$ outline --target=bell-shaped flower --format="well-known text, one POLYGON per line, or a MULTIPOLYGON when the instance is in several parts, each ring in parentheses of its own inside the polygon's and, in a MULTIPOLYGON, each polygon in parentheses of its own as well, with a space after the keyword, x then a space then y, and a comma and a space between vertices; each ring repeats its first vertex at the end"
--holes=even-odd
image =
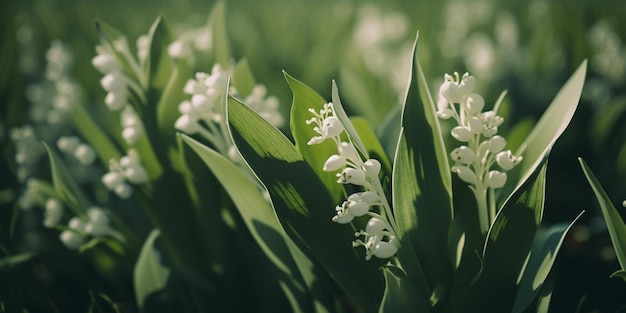
POLYGON ((187 114, 183 114, 185 115, 181 115, 176 121, 175 124, 175 128, 187 134, 194 134, 200 131, 201 127, 197 119, 187 114))
POLYGON ((110 171, 103 175, 101 180, 106 187, 110 190, 117 188, 115 187, 121 184, 124 183, 125 179, 123 174, 119 172, 115 171, 110 171))
POLYGON ((44 217, 44 221, 43 223, 45 227, 50 228, 54 227, 59 223, 63 216, 63 207, 60 201, 53 198, 49 198, 46 202, 45 206, 44 217))
POLYGON ((88 165, 92 163, 93 163, 97 156, 93 148, 87 144, 81 143, 75 148, 74 155, 77 160, 83 165, 88 165))
POLYGON ((461 146, 459 147, 454 149, 450 154, 451 158, 457 163, 465 164, 469 164, 474 162, 476 158, 474 151, 470 148, 466 146, 461 146))
POLYGON ((470 184, 475 185, 477 181, 477 178, 475 174, 469 167, 465 166, 462 166, 456 165, 451 167, 451 171, 457 174, 461 180, 465 181, 465 182, 470 184))
POLYGON ((360 157, 354 146, 350 143, 346 142, 341 142, 338 147, 339 153, 340 155, 348 160, 350 160, 353 162, 358 162, 360 159, 360 157))
POLYGON ((148 181, 148 175, 145 169, 141 165, 137 164, 132 166, 131 166, 124 169, 124 174, 128 181, 134 184, 140 184, 144 183, 148 181))
POLYGON ((126 106, 127 102, 127 90, 125 89, 121 89, 111 92, 107 93, 106 97, 105 98, 105 103, 110 111, 116 111, 126 106))
POLYGON ((440 92, 441 96, 445 98, 448 102, 453 103, 459 103, 463 101, 463 95, 462 91, 456 83, 452 79, 451 75, 446 74, 446 78, 444 82, 440 87, 440 92))
POLYGON ((200 112, 206 112, 211 110, 213 106, 213 104, 210 98, 203 94, 194 94, 191 99, 191 102, 193 107, 195 111, 200 112))
POLYGON ((468 112, 472 115, 475 115, 481 112, 484 106, 484 100, 482 96, 478 94, 474 93, 472 93, 466 98, 465 103, 465 107, 467 111, 468 112))
POLYGON ((114 192, 119 198, 124 199, 129 199, 132 194, 132 188, 127 183, 123 182, 123 183, 116 185, 113 190, 114 192))
POLYGON ((497 153, 503 150, 506 145, 506 140, 502 137, 498 135, 495 135, 490 138, 488 142, 488 147, 490 152, 493 153, 497 153))
POLYGON ((344 205, 336 207, 336 214, 337 215, 333 216, 332 221, 341 224, 345 224, 349 223, 353 220, 355 216, 349 213, 344 202, 344 205))
POLYGON ((323 166, 323 171, 330 172, 335 171, 342 168, 346 165, 346 158, 335 154, 336 155, 331 155, 327 160, 323 166))
POLYGON ((464 97, 466 97, 470 95, 473 91, 475 86, 475 78, 467 73, 465 73, 462 78, 458 85, 460 90, 464 97))
POLYGON ((138 127, 127 127, 122 130, 122 136, 125 141, 128 145, 133 145, 138 142, 141 137, 142 133, 141 129, 138 127))
POLYGON ((451 131, 452 136, 456 139, 461 142, 467 142, 471 139, 472 135, 472 131, 468 127, 464 126, 455 126, 451 131))
POLYGON ((453 116, 454 112, 449 108, 449 104, 446 98, 441 95, 438 97, 437 106, 437 111, 436 113, 439 118, 443 119, 447 119, 453 116))
POLYGON ((100 81, 101 85, 105 91, 110 92, 119 91, 117 90, 125 89, 127 84, 126 83, 121 73, 109 73, 104 76, 100 81))
POLYGON ((384 259, 389 258, 393 256, 397 253, 398 249, 398 247, 393 244, 389 242, 383 241, 379 241, 372 249, 373 255, 377 257, 378 258, 384 259))
POLYGON ((378 177, 378 173, 379 174, 381 169, 381 165, 379 161, 375 159, 369 159, 364 162, 363 167, 366 173, 372 177, 378 177))
POLYGON ((84 243, 85 241, 83 237, 79 234, 76 232, 72 230, 65 230, 60 233, 59 238, 62 243, 69 249, 72 250, 76 250, 81 247, 84 243))
POLYGON ((494 189, 503 187, 507 180, 507 174, 496 170, 493 170, 488 173, 487 178, 487 186, 494 189))
POLYGON ((109 73, 118 72, 120 69, 119 63, 109 54, 103 51, 99 51, 101 52, 92 59, 92 65, 102 73, 105 74, 109 73))
POLYGON ((497 154, 496 155, 496 161, 497 163, 501 168, 505 170, 509 170, 511 169, 520 162, 521 162, 522 158, 521 156, 518 157, 513 155, 511 151, 509 150, 505 150, 507 151, 502 151, 497 154))
POLYGON ((57 141, 57 148, 67 154, 73 154, 80 143, 80 139, 78 137, 74 136, 61 136, 57 141))
POLYGON ((483 130, 484 127, 483 122, 480 118, 474 116, 470 118, 469 119, 469 128, 473 134, 481 134, 483 130))
POLYGON ((352 184, 362 186, 367 183, 366 178, 366 173, 362 170, 348 167, 341 172, 337 174, 338 179, 337 182, 344 184, 352 184))
POLYGON ((333 116, 328 117, 322 121, 322 127, 321 132, 324 137, 329 138, 334 137, 340 135, 343 130, 344 130, 343 126, 337 117, 333 116))

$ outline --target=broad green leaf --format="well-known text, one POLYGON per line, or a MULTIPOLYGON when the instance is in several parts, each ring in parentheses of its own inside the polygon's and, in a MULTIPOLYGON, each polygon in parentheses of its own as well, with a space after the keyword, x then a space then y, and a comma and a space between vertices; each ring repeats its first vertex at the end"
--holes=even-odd
POLYGON ((159 236, 161 232, 157 229, 153 229, 147 238, 142 248, 134 269, 134 276, 133 274, 136 298, 139 308, 142 308, 145 300, 150 294, 164 288, 169 277, 170 270, 161 264, 161 258, 159 253, 154 246, 156 240, 159 236))
POLYGON ((121 158, 121 154, 118 149, 103 130, 99 127, 91 117, 85 110, 82 103, 74 103, 71 113, 72 121, 74 126, 81 135, 96 151, 100 160, 101 164, 107 167, 111 159, 119 160, 121 158))
POLYGON ((386 265, 382 269, 385 279, 386 286, 381 305, 379 309, 379 313, 390 312, 405 312, 409 311, 416 312, 422 312, 426 313, 430 312, 430 308, 426 301, 421 297, 417 296, 418 293, 416 288, 401 269, 393 265, 386 265))
POLYGON ((626 270, 618 270, 616 271, 610 275, 610 278, 612 278, 616 277, 621 278, 626 282, 626 270))
MULTIPOLYGON (((452 219, 452 203, 450 170, 439 123, 435 113, 435 108, 416 54, 417 38, 413 50, 412 68, 409 85, 402 114, 402 128, 395 158, 392 181, 393 195, 393 207, 398 226, 398 235, 403 245, 402 249, 413 249, 423 268, 426 280, 431 288, 442 283, 447 283, 450 278, 452 267, 448 259, 448 229, 452 219)), ((408 277, 416 277, 407 268, 408 277)))
POLYGON ((314 125, 306 124, 306 121, 313 117, 309 109, 314 109, 317 113, 321 110, 326 102, 318 93, 303 83, 284 72, 283 73, 293 93, 293 98, 290 116, 290 128, 297 149, 321 180, 329 191, 336 202, 341 201, 345 194, 344 188, 337 182, 337 178, 334 173, 322 171, 323 165, 331 155, 338 153, 336 145, 330 140, 314 145, 307 145, 308 141, 313 137, 318 135, 313 129, 314 125))
POLYGON ((381 124, 376 130, 377 137, 381 139, 380 140, 388 157, 393 158, 396 149, 398 144, 397 140, 398 140, 400 132, 401 126, 402 108, 397 108, 392 110, 391 110, 385 119, 381 123, 381 124))
POLYGON ((594 174, 581 157, 579 161, 586 177, 593 190, 601 209, 606 222, 616 255, 622 270, 626 270, 626 225, 615 207, 594 174))
POLYGON ((325 270, 352 301, 358 309, 364 312, 372 312, 376 310, 382 286, 381 274, 375 269, 375 262, 364 262, 364 252, 355 253, 355 249, 350 246, 350 242, 354 237, 354 230, 344 225, 338 225, 331 221, 336 204, 325 186, 289 140, 277 129, 249 108, 230 96, 227 111, 231 135, 240 153, 266 187, 271 197, 276 214, 284 230, 305 255, 325 270))
POLYGON ((519 187, 507 201, 496 217, 488 233, 483 254, 483 264, 481 273, 470 295, 469 312, 507 312, 511 310, 516 296, 517 283, 533 244, 543 213, 545 194, 545 179, 547 167, 546 159, 542 164, 523 185, 519 187), (492 297, 497 292, 498 298, 492 297))
POLYGON ((572 225, 580 218, 582 212, 570 223, 562 223, 554 225, 546 230, 539 230, 536 236, 526 264, 523 268, 518 284, 516 296, 512 311, 513 313, 522 312, 531 304, 539 292, 547 278, 553 266, 564 239, 572 225))
POLYGON ((583 87, 586 73, 587 63, 585 59, 578 68, 561 89, 521 146, 516 152, 517 155, 522 155, 523 159, 521 163, 512 170, 507 173, 509 182, 501 189, 500 194, 505 198, 518 186, 520 186, 535 170, 541 163, 545 156, 569 124, 577 107, 583 87))
POLYGON ((25 253, 18 254, 7 256, 0 258, 0 270, 7 270, 13 267, 29 260, 33 257, 34 257, 34 253, 27 252, 25 253))
POLYGON ((342 124, 351 141, 357 149, 365 159, 369 159, 369 156, 365 147, 360 137, 347 115, 340 100, 337 86, 335 81, 333 79, 332 84, 332 99, 334 112, 336 116, 342 124))
POLYGON ((45 142, 44 144, 49 156, 52 178, 54 189, 58 197, 73 211, 75 215, 84 216, 86 211, 89 206, 89 203, 82 191, 72 177, 65 165, 58 156, 45 142))
POLYGON ((361 117, 353 117, 349 119, 351 123, 354 126, 355 130, 363 140, 365 149, 369 153, 371 158, 375 158, 381 162, 384 173, 390 174, 392 166, 390 162, 384 149, 378 139, 375 133, 366 119, 361 117))
POLYGON ((537 304, 535 313, 548 313, 551 301, 553 291, 554 279, 554 275, 549 275, 545 282, 541 288, 540 293, 537 300, 537 304))
POLYGON ((216 63, 219 63, 223 68, 227 68, 231 58, 230 47, 226 30, 225 1, 218 1, 212 9, 211 18, 210 16, 213 42, 213 46, 215 50, 215 55, 216 63))
POLYGON ((281 227, 270 204, 264 197, 262 191, 252 177, 245 174, 243 170, 217 152, 203 145, 197 141, 185 135, 180 135, 187 144, 194 150, 220 182, 235 204, 248 228, 269 259, 283 272, 290 276, 298 273, 284 238, 284 232, 281 227))
MULTIPOLYGON (((154 89, 159 91, 163 90, 170 80, 173 65, 168 53, 168 47, 172 41, 170 31, 168 25, 163 17, 159 17, 152 25, 148 33, 148 45, 149 49, 144 69, 145 75, 148 79, 150 89, 154 89)), ((149 103, 147 105, 155 105, 149 103)))
POLYGON ((238 62, 235 66, 233 75, 232 79, 232 83, 236 88, 237 92, 243 97, 241 98, 248 96, 252 91, 256 84, 252 71, 250 68, 248 61, 244 58, 238 62))

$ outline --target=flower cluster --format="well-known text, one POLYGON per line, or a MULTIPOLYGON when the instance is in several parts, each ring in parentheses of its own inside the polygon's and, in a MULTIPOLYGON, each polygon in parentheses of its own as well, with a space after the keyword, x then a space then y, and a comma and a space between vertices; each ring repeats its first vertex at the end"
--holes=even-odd
POLYGON ((364 191, 351 194, 341 205, 336 206, 336 214, 331 220, 337 223, 344 224, 352 222, 355 217, 367 216, 370 218, 365 229, 355 233, 356 238, 363 237, 363 240, 358 239, 353 242, 354 247, 363 246, 366 250, 366 260, 370 260, 374 256, 381 258, 389 258, 396 254, 399 247, 399 242, 396 237, 395 228, 395 223, 390 207, 378 178, 381 168, 381 163, 377 159, 362 158, 353 144, 349 142, 341 141, 341 136, 344 131, 344 127, 340 120, 335 116, 332 103, 326 103, 319 112, 309 109, 314 116, 305 123, 317 125, 313 129, 318 135, 311 138, 309 145, 319 144, 328 139, 332 140, 337 146, 338 154, 331 155, 322 167, 325 172, 333 172, 341 170, 337 175, 337 182, 343 184, 350 184, 363 187, 364 191), (372 207, 382 207, 383 212, 377 213, 372 211, 372 207))
POLYGON ((93 163, 97 156, 94 150, 91 146, 87 144, 82 142, 78 137, 74 136, 62 136, 57 141, 57 148, 61 151, 68 155, 73 156, 80 164, 85 165, 89 165, 93 163))
MULTIPOLYGON (((232 71, 223 69, 219 64, 215 64, 210 74, 200 72, 195 74, 195 79, 188 80, 184 88, 184 92, 190 95, 191 99, 180 102, 179 109, 181 115, 175 123, 175 128, 187 134, 199 134, 213 144, 215 149, 236 163, 240 162, 240 158, 234 146, 225 129, 223 107, 219 101, 224 101, 223 97, 226 93, 227 83, 232 71)), ((273 96, 267 96, 265 85, 257 84, 243 100, 248 106, 274 125, 278 127, 282 125, 283 118, 279 111, 279 103, 277 98, 273 96)), ((228 95, 237 96, 237 91, 234 86, 229 86, 228 95)))
POLYGON ((128 182, 136 185, 146 183, 148 180, 148 175, 140 160, 139 156, 135 150, 131 149, 126 156, 122 157, 119 161, 112 159, 109 165, 109 172, 102 176, 102 181, 107 188, 117 194, 117 196, 123 199, 129 198, 132 194, 132 189, 128 182))
POLYGON ((109 225, 109 218, 103 209, 96 207, 92 207, 87 210, 86 219, 76 216, 70 219, 66 229, 60 233, 59 238, 66 247, 72 250, 76 250, 85 243, 85 238, 87 235, 97 237, 108 235, 113 235, 118 234, 109 225))
POLYGON ((490 192, 490 201, 494 201, 493 190, 504 186, 507 180, 506 172, 522 161, 522 156, 516 156, 509 150, 504 150, 507 141, 497 134, 498 128, 503 122, 503 118, 497 115, 498 102, 493 110, 483 112, 484 100, 482 96, 473 92, 475 85, 475 78, 467 73, 460 77, 456 71, 453 76, 446 74, 444 83, 440 86, 437 116, 443 119, 453 118, 457 124, 451 131, 451 135, 458 141, 464 144, 451 151, 450 156, 455 164, 450 168, 462 180, 469 184, 477 200, 482 230, 486 231, 490 222, 495 216, 495 204, 487 209, 487 192, 490 192), (492 169, 494 164, 499 166, 500 170, 492 169))

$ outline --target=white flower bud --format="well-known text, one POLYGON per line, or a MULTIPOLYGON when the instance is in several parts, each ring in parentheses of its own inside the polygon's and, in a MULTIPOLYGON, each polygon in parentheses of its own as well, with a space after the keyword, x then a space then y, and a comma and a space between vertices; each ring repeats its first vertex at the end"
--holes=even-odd
POLYGON ((366 225, 365 232, 369 234, 376 234, 380 233, 386 229, 387 228, 387 224, 381 219, 376 217, 372 217, 368 222, 366 225))
POLYGON ((483 130, 483 121, 482 121, 477 117, 471 117, 469 120, 469 127, 472 133, 476 134, 480 134, 483 130))
POLYGON ((493 153, 497 153, 501 151, 506 145, 506 141, 503 137, 496 135, 489 139, 489 151, 493 153))
POLYGON ((349 201, 347 205, 347 209, 350 215, 352 215, 356 217, 362 216, 369 212, 369 207, 370 207, 367 203, 363 202, 359 202, 349 201))
POLYGON ((354 216, 350 214, 346 213, 345 213, 342 211, 338 211, 336 215, 332 218, 332 221, 341 224, 347 224, 351 222, 354 218, 354 216))
POLYGON ((108 172, 102 176, 102 179, 101 179, 104 184, 109 190, 113 190, 117 185, 124 183, 124 177, 121 173, 114 171, 110 171, 112 172, 108 172))
POLYGON ((59 238, 62 243, 69 249, 73 250, 77 250, 84 243, 84 239, 82 236, 75 232, 71 230, 65 230, 60 233, 59 238))
POLYGON ((132 183, 135 184, 140 184, 144 183, 148 181, 148 176, 146 170, 140 165, 134 165, 136 166, 129 167, 125 169, 124 170, 125 177, 132 183))
POLYGON ((175 123, 175 127, 176 129, 188 134, 194 134, 200 131, 200 127, 201 127, 196 119, 187 114, 183 114, 185 115, 182 115, 177 119, 175 123))
POLYGON ((75 158, 83 165, 88 165, 92 163, 93 163, 97 156, 93 148, 86 144, 82 143, 77 146, 77 147, 74 153, 75 158))
POLYGON ((360 157, 354 146, 350 143, 346 142, 341 142, 338 148, 339 152, 340 155, 345 158, 351 160, 355 162, 360 159, 360 157))
POLYGON ((398 247, 391 243, 383 241, 380 241, 375 245, 373 249, 374 255, 375 256, 382 259, 389 258, 396 254, 398 250, 398 247))
POLYGON ((179 112, 184 115, 185 114, 193 114, 194 112, 193 107, 190 101, 189 100, 185 100, 181 102, 178 107, 179 112))
POLYGON ((466 72, 463 76, 461 81, 460 81, 458 86, 462 93, 464 97, 468 96, 472 93, 475 86, 475 78, 467 73, 466 72))
POLYGON ((80 231, 84 231, 85 229, 86 224, 85 223, 81 218, 77 217, 73 217, 68 223, 68 227, 75 230, 80 231))
POLYGON ((483 136, 487 137, 491 137, 497 134, 498 128, 496 127, 484 126, 481 132, 483 136))
POLYGON ((339 120, 339 119, 334 116, 330 116, 323 120, 322 125, 322 132, 325 137, 328 138, 334 137, 340 135, 343 130, 344 130, 343 126, 339 120))
POLYGON ((87 211, 87 217, 88 215, 90 221, 95 223, 99 223, 108 224, 109 220, 108 216, 107 215, 103 209, 94 206, 94 207, 89 208, 87 211))
POLYGON ((168 46, 168 55, 173 59, 180 59, 185 57, 191 53, 190 47, 182 42, 182 41, 178 40, 173 42, 168 46))
POLYGON ((371 206, 372 205, 378 204, 380 201, 380 197, 377 193, 370 191, 367 191, 363 192, 359 192, 351 194, 348 198, 348 201, 361 201, 366 203, 371 206))
POLYGON ((92 59, 92 63, 96 69, 98 69, 101 73, 105 74, 119 71, 119 65, 115 59, 111 56, 107 54, 98 54, 92 59))
POLYGON ((458 85, 451 81, 445 81, 440 87, 440 93, 448 102, 453 103, 460 103, 463 99, 463 95, 461 90, 458 85))
POLYGON ((67 154, 74 154, 74 152, 80 143, 80 139, 78 137, 74 136, 62 136, 64 137, 60 137, 57 141, 57 148, 67 154))
POLYGON ((105 100, 105 104, 107 105, 108 109, 112 111, 116 111, 124 107, 127 103, 127 93, 126 89, 121 89, 113 92, 110 92, 106 95, 105 100))
POLYGON ((493 170, 488 173, 487 180, 487 184, 490 188, 494 188, 494 189, 503 187, 505 184, 507 180, 507 176, 506 174, 496 170, 493 170))
POLYGON ((359 169, 349 168, 345 168, 342 172, 337 174, 338 179, 337 182, 344 184, 351 184, 363 186, 366 182, 366 177, 365 172, 359 169))
POLYGON ((126 183, 122 183, 117 185, 116 185, 113 190, 119 198, 124 199, 128 199, 132 194, 132 188, 126 183))
POLYGON ((510 150, 506 150, 506 151, 499 152, 496 156, 496 161, 499 166, 503 169, 505 170, 509 170, 513 168, 517 163, 518 162, 516 157, 512 154, 510 150))
POLYGON ((475 174, 469 167, 465 166, 452 166, 451 171, 458 174, 459 178, 467 183, 474 185, 476 184, 477 180, 477 178, 475 174))
POLYGON ((327 160, 323 166, 323 171, 327 172, 331 172, 339 169, 345 166, 346 164, 346 158, 343 157, 338 155, 331 155, 327 160))
POLYGON ((465 102, 465 107, 466 105, 467 111, 472 115, 476 115, 474 114, 480 113, 484 106, 484 100, 482 96, 478 94, 474 93, 469 96, 468 96, 465 102))
POLYGON ((455 126, 451 131, 452 136, 456 139, 461 142, 468 142, 471 138, 472 134, 471 130, 467 127, 463 126, 455 126))
POLYGON ((364 162, 364 163, 363 167, 367 174, 373 177, 377 177, 380 172, 381 168, 381 165, 379 161, 375 159, 369 159, 364 162))
POLYGON ((136 143, 137 143, 140 138, 142 133, 139 128, 135 127, 126 127, 128 128, 124 128, 122 132, 122 136, 125 141, 128 145, 132 145, 136 143))
POLYGON ((100 80, 101 85, 105 91, 110 92, 118 91, 119 90, 124 89, 126 88, 126 84, 121 74, 115 73, 110 73, 106 75, 100 80))
MULTIPOLYGON (((202 94, 206 92, 206 87, 201 83, 196 80, 192 79, 188 79, 184 87, 184 93, 191 95, 198 94, 202 94)), ((196 73, 196 77, 204 75, 207 75, 204 73, 196 73)))
POLYGON ((476 157, 474 151, 470 148, 466 146, 460 146, 452 151, 450 154, 451 158, 456 162, 465 164, 469 164, 475 161, 476 157))
POLYGON ((198 94, 194 94, 191 99, 191 102, 194 109, 198 112, 205 112, 210 111, 213 106, 213 104, 210 100, 206 95, 198 94))

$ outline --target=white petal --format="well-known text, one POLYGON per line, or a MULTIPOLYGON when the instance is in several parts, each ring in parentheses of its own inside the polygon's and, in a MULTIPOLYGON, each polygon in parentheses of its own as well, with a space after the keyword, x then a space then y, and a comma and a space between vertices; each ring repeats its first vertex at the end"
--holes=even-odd
POLYGON ((346 160, 345 158, 338 155, 331 155, 327 160, 323 166, 323 171, 330 172, 335 171, 345 166, 346 164, 346 160))

